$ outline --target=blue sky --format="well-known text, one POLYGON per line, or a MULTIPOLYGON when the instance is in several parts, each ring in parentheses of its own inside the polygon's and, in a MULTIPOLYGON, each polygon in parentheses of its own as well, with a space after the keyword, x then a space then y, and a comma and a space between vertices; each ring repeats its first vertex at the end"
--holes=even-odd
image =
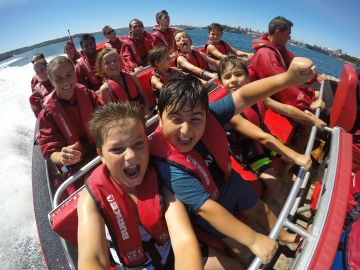
POLYGON ((250 27, 255 30, 266 31, 269 21, 274 17, 279 15, 284 16, 293 22, 292 37, 297 40, 328 47, 332 49, 340 49, 353 56, 360 58, 360 1, 356 0, 285 0, 269 1, 265 0, 251 1, 247 0, 207 1, 187 0, 175 1, 171 0, 135 1, 131 0, 127 2, 116 0, 99 1, 71 0, 0 0, 0 53, 67 35, 67 28, 73 33, 93 32, 100 31, 103 26, 107 24, 115 28, 126 27, 131 19, 136 17, 143 21, 146 26, 153 26, 155 22, 155 13, 163 9, 168 10, 172 24, 188 24, 198 26, 204 26, 214 22, 233 26, 250 27))

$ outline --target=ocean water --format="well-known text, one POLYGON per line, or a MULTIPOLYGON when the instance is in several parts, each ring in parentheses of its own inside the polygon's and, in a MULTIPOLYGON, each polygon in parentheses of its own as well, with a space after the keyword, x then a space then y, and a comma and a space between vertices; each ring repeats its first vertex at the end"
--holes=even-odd
MULTIPOLYGON (((0 231, 0 269, 45 269, 38 241, 33 211, 31 179, 31 158, 33 134, 35 122, 35 118, 30 108, 28 100, 30 93, 30 81, 34 73, 30 62, 33 54, 37 52, 43 52, 48 60, 55 56, 63 53, 64 42, 61 42, 26 52, 0 63, 0 99, 2 103, 0 110, 1 115, 0 122, 0 157, 2 161, 0 168, 0 223, 3 227, 0 231)), ((338 59, 309 50, 289 45, 289 49, 293 51, 295 55, 309 57, 314 61, 320 72, 339 77, 344 62, 338 59)), ((224 33, 224 39, 240 50, 251 51, 251 40, 255 37, 233 33, 224 33)), ((203 45, 207 40, 207 30, 190 30, 189 33, 192 38, 194 45, 203 45)), ((102 33, 94 35, 97 42, 103 41, 102 33)), ((79 39, 74 39, 79 50, 79 39)), ((123 35, 127 33, 123 31, 117 34, 123 35)))

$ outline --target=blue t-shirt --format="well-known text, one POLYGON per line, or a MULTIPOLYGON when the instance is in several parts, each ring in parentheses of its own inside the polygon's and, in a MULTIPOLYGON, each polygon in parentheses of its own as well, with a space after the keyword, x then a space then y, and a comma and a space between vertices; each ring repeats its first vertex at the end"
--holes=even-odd
MULTIPOLYGON (((155 160, 155 164, 157 168, 162 180, 168 188, 172 190, 172 191, 179 200, 183 202, 190 212, 195 213, 196 211, 210 196, 199 180, 195 177, 180 169, 179 168, 164 161, 155 160)), ((222 126, 228 123, 233 116, 235 111, 234 103, 231 95, 227 95, 227 96, 213 103, 209 103, 209 110, 217 119, 222 126)), ((220 197, 225 184, 222 180, 222 173, 215 162, 211 162, 208 167, 220 192, 220 197)), ((204 157, 210 155, 201 142, 196 144, 195 149, 204 157)))

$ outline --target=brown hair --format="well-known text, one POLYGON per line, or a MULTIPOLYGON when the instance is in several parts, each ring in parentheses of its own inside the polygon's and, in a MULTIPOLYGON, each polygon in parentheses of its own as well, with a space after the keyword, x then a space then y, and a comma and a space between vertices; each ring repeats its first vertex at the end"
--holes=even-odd
POLYGON ((223 29, 221 25, 218 23, 213 23, 208 26, 208 31, 209 33, 213 30, 217 28, 218 29, 220 30, 221 34, 223 33, 223 29))
POLYGON ((59 66, 65 64, 69 64, 72 68, 74 71, 74 67, 73 64, 71 60, 65 56, 57 56, 49 62, 47 66, 47 70, 48 76, 51 82, 53 80, 52 75, 54 69, 59 66))
POLYGON ((116 50, 117 49, 111 48, 103 48, 100 53, 99 52, 96 59, 95 68, 96 72, 98 76, 102 77, 106 77, 106 75, 103 70, 102 65, 102 61, 104 56, 109 53, 112 52, 118 54, 116 50))
POLYGON ((156 14, 156 21, 159 25, 159 22, 163 15, 168 15, 168 12, 166 10, 162 10, 156 14))
POLYGON ((155 65, 159 62, 167 55, 169 55, 169 51, 168 48, 167 48, 162 45, 158 45, 156 46, 148 52, 148 59, 151 66, 155 67, 155 65))
POLYGON ((220 81, 221 83, 221 78, 224 72, 228 70, 237 69, 242 69, 246 76, 249 76, 249 73, 247 68, 245 64, 241 59, 236 56, 232 55, 229 56, 227 56, 221 60, 219 65, 217 73, 218 73, 218 78, 220 81))
POLYGON ((113 101, 99 107, 93 114, 91 119, 88 124, 89 129, 90 133, 94 139, 96 147, 101 149, 106 139, 107 135, 111 129, 117 127, 121 127, 127 119, 134 119, 140 121, 145 127, 144 112, 143 106, 137 102, 125 101, 113 101))
POLYGON ((176 41, 175 38, 177 34, 181 33, 185 33, 189 39, 192 44, 192 40, 188 33, 186 31, 179 29, 180 30, 176 30, 173 35, 173 47, 175 50, 179 50, 178 49, 176 45, 176 41))

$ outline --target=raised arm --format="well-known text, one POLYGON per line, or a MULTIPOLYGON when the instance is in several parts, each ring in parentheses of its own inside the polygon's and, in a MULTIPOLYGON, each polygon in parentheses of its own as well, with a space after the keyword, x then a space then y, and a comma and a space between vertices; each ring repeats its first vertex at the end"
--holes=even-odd
POLYGON ((296 164, 302 167, 307 171, 311 166, 311 157, 298 153, 285 145, 278 140, 270 134, 265 132, 259 127, 255 125, 251 122, 244 118, 239 114, 235 116, 230 120, 230 128, 235 130, 242 135, 251 139, 259 142, 267 148, 276 152, 279 154, 284 156, 291 160, 296 164))
POLYGON ((321 130, 326 126, 326 123, 320 119, 316 118, 313 114, 309 113, 307 113, 291 105, 284 104, 272 99, 273 98, 267 98, 266 97, 265 102, 266 107, 276 112, 292 119, 303 124, 303 123, 307 123, 315 126, 321 130))
POLYGON ((297 57, 293 59, 289 68, 286 72, 272 76, 270 77, 255 81, 245 85, 238 90, 233 93, 232 94, 235 106, 235 114, 238 114, 246 108, 259 101, 263 100, 268 97, 289 86, 302 84, 306 81, 313 76, 313 64, 311 60, 306 58, 297 57))
POLYGON ((105 227, 103 219, 90 195, 86 189, 81 192, 77 208, 78 214, 78 268, 80 269, 92 270, 99 269, 109 269, 110 266, 107 241, 105 234, 105 227))
POLYGON ((175 198, 175 197, 168 189, 164 187, 163 190, 165 198, 165 203, 166 207, 165 218, 167 225, 175 258, 175 269, 203 269, 202 258, 199 245, 186 210, 183 204, 175 198))

